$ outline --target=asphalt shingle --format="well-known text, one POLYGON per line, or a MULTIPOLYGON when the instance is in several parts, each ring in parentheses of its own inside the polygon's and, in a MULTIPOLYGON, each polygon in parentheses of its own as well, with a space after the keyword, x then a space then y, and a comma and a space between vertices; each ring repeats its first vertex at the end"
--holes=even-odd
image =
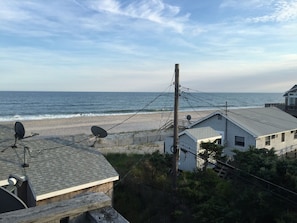
MULTIPOLYGON (((111 165, 100 152, 96 151, 92 148, 88 147, 82 143, 75 143, 75 137, 61 138, 55 138, 39 139, 38 136, 29 139, 25 139, 18 141, 16 149, 11 147, 14 143, 14 133, 13 126, 0 125, 0 148, 2 152, 0 159, 0 182, 4 182, 8 178, 9 174, 17 174, 21 176, 27 176, 31 183, 36 197, 41 195, 76 187, 101 181, 113 181, 118 179, 118 174, 111 165), (29 150, 26 150, 26 161, 30 166, 26 168, 21 167, 24 162, 24 147, 28 147, 29 150)), ((83 140, 77 140, 81 142, 83 140)))

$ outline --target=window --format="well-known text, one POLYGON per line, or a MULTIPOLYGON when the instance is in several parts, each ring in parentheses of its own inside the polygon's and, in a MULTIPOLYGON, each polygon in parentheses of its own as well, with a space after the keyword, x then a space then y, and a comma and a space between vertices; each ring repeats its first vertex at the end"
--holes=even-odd
POLYGON ((268 137, 265 137, 265 145, 270 145, 270 136, 266 136, 268 137))
POLYGON ((276 137, 276 135, 273 135, 272 134, 271 139, 275 139, 276 137))
POLYGON ((297 130, 295 130, 294 135, 294 139, 297 139, 297 130))
POLYGON ((282 133, 281 140, 283 143, 285 140, 285 133, 282 133))
POLYGON ((245 141, 244 137, 239 136, 235 136, 235 145, 244 147, 245 145, 244 139, 245 141))

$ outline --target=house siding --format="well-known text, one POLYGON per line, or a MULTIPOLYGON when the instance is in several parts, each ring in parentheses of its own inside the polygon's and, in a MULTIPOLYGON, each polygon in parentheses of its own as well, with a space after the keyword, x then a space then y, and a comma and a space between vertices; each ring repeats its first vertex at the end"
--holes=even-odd
MULTIPOLYGON (((205 161, 199 157, 198 154, 200 147, 201 142, 213 142, 218 139, 222 139, 221 138, 220 134, 208 127, 206 128, 187 130, 184 131, 179 134, 178 144, 179 148, 179 161, 178 165, 180 170, 188 171, 192 171, 202 167, 205 161), (201 137, 201 139, 197 138, 201 137)), ((173 137, 167 137, 164 142, 164 152, 172 154, 173 137)))
POLYGON ((256 146, 255 137, 250 134, 244 130, 228 120, 226 122, 226 118, 222 116, 216 115, 215 115, 195 125, 193 128, 204 127, 210 126, 211 127, 217 131, 223 133, 224 139, 222 139, 225 147, 229 147, 240 150, 240 151, 244 151, 250 146, 256 146), (235 136, 245 137, 244 138, 244 146, 239 146, 235 144, 235 136))
POLYGON ((37 201, 37 206, 47 204, 49 204, 53 202, 61 201, 73 198, 82 194, 96 192, 102 192, 109 196, 112 200, 113 196, 113 182, 109 182, 107 183, 93 187, 88 188, 77 191, 73 191, 73 192, 57 196, 42 200, 37 201))
POLYGON ((199 148, 198 145, 197 141, 195 141, 185 134, 185 135, 180 136, 179 141, 180 152, 179 163, 179 169, 188 171, 192 171, 197 168, 197 152, 199 148), (183 152, 185 151, 191 151, 189 152, 183 152))
POLYGON ((267 136, 265 136, 257 138, 256 148, 265 148, 270 149, 274 148, 274 149, 278 155, 282 155, 294 150, 297 149, 297 139, 294 137, 295 131, 288 131, 269 135, 268 136, 270 136, 270 145, 266 145, 266 138, 267 136), (285 139, 284 137, 284 141, 282 141, 282 133, 284 133, 285 139))

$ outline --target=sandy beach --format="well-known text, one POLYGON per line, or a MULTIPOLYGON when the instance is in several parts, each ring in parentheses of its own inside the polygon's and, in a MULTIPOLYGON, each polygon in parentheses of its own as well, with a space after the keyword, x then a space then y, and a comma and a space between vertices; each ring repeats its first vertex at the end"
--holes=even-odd
MULTIPOLYGON (((57 136, 65 136, 70 135, 85 134, 89 135, 92 134, 90 129, 93 125, 98 126, 106 130, 110 134, 117 133, 153 130, 159 129, 167 123, 172 123, 173 119, 173 112, 164 112, 160 113, 139 114, 119 115, 90 116, 88 116, 60 119, 27 120, 20 120, 23 124, 26 131, 26 135, 30 135, 32 133, 38 133, 40 137, 57 136)), ((189 115, 192 117, 191 122, 195 121, 211 113, 213 111, 201 111, 197 112, 179 112, 179 123, 186 125, 189 123, 186 117, 189 115)), ((12 124, 13 127, 14 122, 4 122, 4 124, 12 124)))

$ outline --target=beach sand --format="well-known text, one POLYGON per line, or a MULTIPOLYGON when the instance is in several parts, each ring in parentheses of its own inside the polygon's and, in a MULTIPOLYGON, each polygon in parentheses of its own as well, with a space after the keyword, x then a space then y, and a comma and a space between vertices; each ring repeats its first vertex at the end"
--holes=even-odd
MULTIPOLYGON (((173 122, 173 112, 163 112, 161 113, 138 114, 128 115, 115 115, 93 116, 84 116, 71 118, 57 119, 29 120, 20 120, 25 127, 26 135, 29 135, 33 133, 38 133, 40 137, 59 136, 63 136, 83 134, 91 135, 91 127, 95 125, 100 127, 106 130, 110 134, 128 132, 135 132, 159 129, 167 123, 173 122)), ((197 121, 199 119, 211 113, 213 111, 200 111, 196 112, 179 112, 179 123, 184 125, 188 125, 187 114, 192 116, 191 122, 197 121)), ((10 124, 13 126, 15 122, 3 122, 6 124, 10 124)))
MULTIPOLYGON (((25 136, 29 136, 35 133, 39 135, 29 139, 32 140, 51 137, 60 137, 73 140, 82 143, 87 146, 92 145, 96 140, 91 131, 91 126, 98 126, 104 129, 108 132, 108 136, 103 139, 97 140, 94 149, 96 149, 104 154, 113 153, 137 153, 142 154, 147 153, 151 153, 155 151, 163 152, 163 143, 162 139, 167 136, 173 134, 172 129, 168 130, 156 131, 161 129, 165 125, 173 125, 173 112, 163 112, 161 113, 140 114, 128 115, 113 115, 95 116, 87 117, 87 116, 59 119, 27 120, 19 120, 25 126, 25 136)), ((208 115, 214 111, 200 111, 198 112, 179 112, 179 125, 187 126, 192 123, 208 115), (187 115, 191 115, 191 121, 186 120, 187 115)), ((13 130, 15 122, 2 122, 1 124, 10 125, 13 130)))

